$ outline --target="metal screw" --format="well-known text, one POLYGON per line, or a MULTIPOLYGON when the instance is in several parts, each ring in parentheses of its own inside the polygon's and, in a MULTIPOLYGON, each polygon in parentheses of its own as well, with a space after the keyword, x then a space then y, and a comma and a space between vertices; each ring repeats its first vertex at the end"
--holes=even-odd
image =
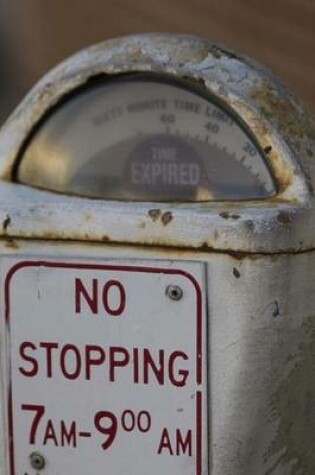
POLYGON ((175 285, 168 285, 166 289, 166 295, 171 299, 175 301, 178 301, 182 299, 183 295, 183 291, 179 286, 175 285))
POLYGON ((46 463, 45 459, 41 454, 37 452, 33 452, 30 456, 30 461, 32 468, 34 468, 36 470, 40 470, 44 469, 46 463))

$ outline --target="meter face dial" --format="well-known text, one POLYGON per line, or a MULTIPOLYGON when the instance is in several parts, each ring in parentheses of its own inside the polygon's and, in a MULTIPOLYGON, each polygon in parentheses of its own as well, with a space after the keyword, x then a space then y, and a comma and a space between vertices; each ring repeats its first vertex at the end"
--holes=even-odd
POLYGON ((276 188, 267 162, 254 140, 236 118, 211 98, 200 94, 192 87, 160 78, 156 80, 135 75, 98 84, 81 91, 55 109, 32 136, 20 160, 17 172, 17 180, 22 183, 60 192, 96 198, 137 201, 199 201, 263 199, 276 194, 276 188))

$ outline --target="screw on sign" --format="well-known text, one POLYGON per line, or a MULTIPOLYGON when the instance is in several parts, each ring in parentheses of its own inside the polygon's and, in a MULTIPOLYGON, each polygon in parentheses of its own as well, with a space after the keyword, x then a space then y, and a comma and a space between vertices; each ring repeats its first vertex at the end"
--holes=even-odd
POLYGON ((45 468, 46 462, 44 457, 40 454, 36 452, 33 452, 30 456, 30 462, 32 467, 37 470, 41 470, 45 468))
MULTIPOLYGON (((202 352, 204 324, 202 317, 201 292, 194 277, 182 270, 124 266, 79 265, 79 272, 72 263, 39 263, 35 262, 16 265, 17 276, 10 281, 11 291, 10 323, 13 353, 13 397, 12 430, 13 438, 23 438, 22 449, 18 446, 14 450, 19 453, 17 469, 11 474, 26 473, 23 460, 24 454, 32 448, 45 456, 45 464, 58 473, 62 468, 62 458, 72 464, 74 473, 85 473, 87 469, 84 465, 86 458, 91 456, 100 470, 105 462, 114 473, 125 473, 129 466, 127 461, 133 456, 138 472, 145 473, 153 464, 175 473, 181 473, 185 463, 187 473, 201 474, 201 436, 207 429, 201 423, 206 394, 201 385, 201 365, 206 363, 198 357, 202 352), (13 294, 23 285, 24 306, 17 304, 13 294), (19 313, 31 315, 24 328, 16 324, 19 313), (143 291, 144 286, 150 289, 150 300, 146 300, 143 291), (23 437, 16 434, 20 424, 23 420, 23 437), (57 318, 63 329, 62 336, 54 322, 57 318), (58 309, 49 303, 56 301, 58 295, 58 309), (144 460, 138 455, 146 453, 144 460)), ((40 471, 40 458, 32 461, 32 467, 40 471)), ((201 273, 200 264, 193 265, 201 273)))
POLYGON ((313 355, 315 256, 315 170, 311 161, 315 154, 315 124, 301 104, 269 72, 252 61, 208 41, 184 35, 144 35, 117 39, 90 48, 59 66, 38 84, 0 132, 0 228, 4 240, 0 249, 0 366, 0 472, 9 475, 40 475, 40 469, 51 475, 85 475, 89 473, 119 475, 133 474, 216 475, 315 473, 314 428, 310 401, 315 394, 313 355), (9 250, 6 239, 16 240, 9 250), (279 275, 289 276, 284 285, 279 275))
MULTIPOLYGON (((146 433, 151 429, 152 422, 150 413, 144 410, 136 413, 128 409, 124 410, 118 417, 113 413, 109 411, 99 411, 95 413, 92 431, 79 430, 77 422, 73 421, 67 423, 63 420, 58 422, 45 418, 46 410, 44 406, 23 404, 21 407, 22 411, 28 411, 33 415, 31 421, 29 435, 29 445, 35 445, 40 444, 45 446, 50 443, 54 445, 63 447, 67 446, 76 448, 78 445, 78 438, 89 438, 96 434, 100 434, 104 436, 100 446, 102 450, 106 450, 110 448, 115 440, 119 429, 128 433, 135 431, 146 433), (38 433, 41 434, 42 439, 40 440, 38 433)), ((31 462, 33 467, 39 469, 44 468, 45 462, 43 457, 36 453, 31 454, 31 462)))
MULTIPOLYGON (((79 430, 77 422, 73 421, 67 423, 63 420, 58 422, 45 418, 46 410, 44 406, 23 404, 21 407, 22 411, 28 411, 33 414, 30 426, 29 439, 29 445, 45 445, 52 444, 58 447, 70 447, 74 448, 78 447, 78 439, 90 438, 96 435, 100 435, 104 436, 100 443, 100 448, 105 451, 109 449, 114 443, 120 430, 129 433, 136 431, 144 434, 151 430, 152 420, 150 413, 144 410, 137 413, 128 409, 125 410, 118 416, 109 411, 99 411, 94 415, 93 427, 91 431, 79 430), (41 441, 38 435, 39 432, 43 435, 41 441)), ((167 451, 171 455, 179 456, 184 455, 192 456, 192 430, 189 430, 184 433, 179 429, 175 430, 174 434, 170 434, 168 429, 164 427, 157 448, 157 454, 167 451)), ((34 452, 30 455, 32 467, 40 470, 45 467, 45 459, 39 454, 34 452)))

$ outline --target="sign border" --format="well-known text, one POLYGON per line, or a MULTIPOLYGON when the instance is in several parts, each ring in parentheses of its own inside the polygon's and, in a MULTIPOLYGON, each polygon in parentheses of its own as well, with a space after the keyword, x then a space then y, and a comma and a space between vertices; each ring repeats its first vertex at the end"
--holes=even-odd
MULTIPOLYGON (((5 276, 4 290, 5 296, 4 300, 5 304, 5 310, 4 314, 6 329, 6 352, 9 359, 9 372, 7 380, 8 390, 7 408, 9 445, 9 467, 10 475, 15 475, 14 442, 13 417, 12 388, 12 367, 11 354, 8 350, 10 347, 10 285, 14 276, 19 270, 29 267, 57 268, 62 269, 87 270, 96 270, 159 274, 180 275, 188 279, 194 286, 196 293, 196 382, 199 387, 202 383, 203 377, 202 364, 203 360, 202 347, 202 323, 203 311, 202 290, 196 278, 188 272, 183 270, 171 268, 144 266, 139 266, 112 264, 97 264, 55 261, 37 260, 25 260, 17 263, 8 270, 5 276)), ((202 391, 197 389, 196 394, 196 475, 202 475, 202 415, 203 411, 202 402, 202 391)))

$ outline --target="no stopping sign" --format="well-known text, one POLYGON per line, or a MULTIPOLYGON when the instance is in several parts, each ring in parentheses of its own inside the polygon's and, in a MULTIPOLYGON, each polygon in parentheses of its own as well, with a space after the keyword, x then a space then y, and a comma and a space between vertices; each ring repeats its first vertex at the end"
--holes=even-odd
POLYGON ((20 261, 12 264, 12 259, 5 281, 5 323, 8 329, 7 346, 8 380, 7 412, 10 470, 10 475, 38 473, 31 454, 38 454, 48 473, 56 474, 73 473, 85 475, 91 471, 101 472, 105 467, 112 474, 172 473, 172 475, 200 475, 207 472, 207 422, 206 327, 203 299, 203 264, 197 263, 150 261, 105 264, 39 261, 20 261))

